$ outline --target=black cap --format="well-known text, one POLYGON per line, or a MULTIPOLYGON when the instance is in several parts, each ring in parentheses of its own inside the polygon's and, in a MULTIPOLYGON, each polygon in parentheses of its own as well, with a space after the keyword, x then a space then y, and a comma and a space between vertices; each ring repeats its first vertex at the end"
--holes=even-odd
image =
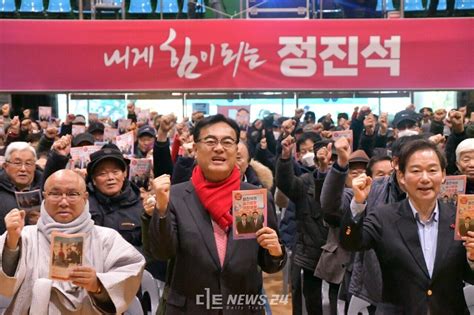
POLYGON ((88 128, 88 132, 92 134, 92 133, 97 132, 105 133, 104 132, 104 128, 105 130, 104 124, 100 122, 94 122, 90 124, 88 128))
POLYGON ((84 145, 93 145, 95 141, 93 135, 87 132, 83 133, 81 133, 76 135, 73 139, 72 142, 72 146, 75 147, 79 146, 82 142, 83 144, 84 145))
POLYGON ((95 152, 90 155, 90 161, 87 166, 87 178, 89 182, 95 170, 100 163, 105 160, 112 160, 117 161, 123 171, 126 171, 128 166, 128 162, 123 156, 121 152, 118 147, 113 144, 106 144, 100 150, 95 152))
POLYGON ((144 135, 149 135, 153 137, 157 136, 156 135, 156 132, 154 128, 148 125, 143 125, 145 126, 140 127, 138 131, 138 137, 140 137, 144 135))
POLYGON ((400 123, 404 121, 412 121, 413 123, 417 123, 420 119, 420 115, 417 113, 411 110, 402 110, 396 114, 392 123, 393 127, 396 128, 397 128, 400 123))

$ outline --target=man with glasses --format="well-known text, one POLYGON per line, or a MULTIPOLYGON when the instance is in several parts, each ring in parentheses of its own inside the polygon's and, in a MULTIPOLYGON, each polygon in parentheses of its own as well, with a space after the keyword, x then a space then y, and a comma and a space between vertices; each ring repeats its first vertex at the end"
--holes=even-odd
MULTIPOLYGON (((87 166, 87 175, 86 179, 92 218, 97 225, 108 227, 116 230, 130 243, 139 249, 142 245, 141 238, 141 222, 140 217, 143 211, 143 207, 140 198, 139 188, 128 180, 128 161, 124 159, 122 154, 116 146, 112 144, 107 144, 100 150, 90 155, 90 161, 87 166)), ((45 178, 55 171, 65 168, 69 160, 71 145, 71 141, 70 136, 64 136, 53 144, 45 169, 45 178)))
POLYGON ((236 162, 239 128, 235 121, 219 114, 202 119, 196 124, 193 133, 197 164, 189 181, 170 187, 170 176, 165 174, 153 180, 153 187, 156 197, 156 204, 150 228, 152 250, 156 258, 163 260, 175 257, 175 262, 165 314, 203 314, 214 313, 214 307, 222 308, 224 315, 232 307, 232 314, 264 314, 264 306, 261 299, 262 279, 260 269, 268 273, 273 273, 282 269, 286 260, 286 255, 278 239, 276 217, 273 202, 268 194, 268 227, 264 227, 256 232, 256 239, 234 240, 232 236, 233 218, 231 213, 232 201, 232 190, 255 189, 255 186, 241 182, 241 177, 236 162), (210 294, 220 301, 215 305, 209 305, 205 300, 210 294), (239 303, 234 299, 239 296, 245 296, 247 300, 239 303))
POLYGON ((7 314, 71 314, 123 313, 128 307, 138 290, 145 261, 142 255, 129 244, 116 232, 111 229, 96 226, 91 218, 85 182, 81 176, 70 170, 60 170, 49 177, 46 181, 43 194, 44 198, 39 219, 37 225, 24 227, 25 210, 12 209, 5 217, 7 232, 0 237, 0 264, 2 268, 0 275, 0 294, 13 298, 6 311, 7 314), (53 230, 68 234, 85 233, 84 241, 82 245, 84 260, 82 265, 73 267, 69 274, 69 279, 63 282, 49 279, 51 236, 53 230))
MULTIPOLYGON (((5 232, 4 216, 12 209, 19 207, 15 196, 15 192, 22 192, 35 190, 40 188, 42 177, 42 171, 36 167, 36 152, 27 142, 12 142, 7 148, 5 154, 5 162, 0 173, 0 234, 5 232)), ((40 213, 36 211, 31 211, 27 213, 26 224, 35 224, 40 213)))

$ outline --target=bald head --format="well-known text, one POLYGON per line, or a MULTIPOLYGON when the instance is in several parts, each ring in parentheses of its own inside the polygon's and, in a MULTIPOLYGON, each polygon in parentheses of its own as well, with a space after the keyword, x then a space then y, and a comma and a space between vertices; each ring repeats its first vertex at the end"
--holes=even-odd
POLYGON ((56 222, 63 223, 67 223, 71 222, 81 215, 84 210, 88 198, 88 194, 86 190, 86 185, 84 179, 77 173, 71 170, 59 170, 51 175, 45 182, 44 191, 44 205, 47 212, 56 222))
POLYGON ((77 173, 71 170, 63 169, 58 171, 57 171, 50 176, 48 178, 45 183, 44 188, 46 192, 50 186, 59 182, 60 183, 64 181, 67 181, 76 182, 78 191, 82 191, 81 192, 86 190, 86 185, 84 179, 77 173))

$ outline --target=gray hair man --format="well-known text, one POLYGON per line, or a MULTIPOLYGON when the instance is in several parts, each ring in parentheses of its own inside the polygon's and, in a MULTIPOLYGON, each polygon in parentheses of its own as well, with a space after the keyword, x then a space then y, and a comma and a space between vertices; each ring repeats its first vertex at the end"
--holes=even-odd
MULTIPOLYGON (((19 207, 15 196, 15 192, 33 191, 40 188, 42 177, 42 171, 36 167, 36 153, 33 147, 26 142, 13 142, 7 146, 5 154, 5 162, 3 168, 0 172, 0 233, 5 233, 4 217, 11 209, 19 207)), ((28 212, 27 219, 27 224, 35 224, 40 213, 36 211, 28 212)))

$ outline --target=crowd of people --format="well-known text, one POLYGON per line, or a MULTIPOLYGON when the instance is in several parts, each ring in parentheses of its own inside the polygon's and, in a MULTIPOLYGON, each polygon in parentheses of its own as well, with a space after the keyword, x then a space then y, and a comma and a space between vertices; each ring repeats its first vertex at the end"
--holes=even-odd
POLYGON ((293 314, 323 314, 322 281, 329 283, 329 306, 331 314, 337 314, 337 300, 345 301, 347 311, 353 296, 368 302, 370 314, 467 314, 468 310, 463 294, 464 284, 474 281, 474 226, 469 212, 458 218, 455 206, 439 194, 447 175, 465 175, 465 195, 474 193, 474 104, 467 104, 451 110, 409 107, 397 113, 390 122, 388 113, 374 114, 368 106, 356 108, 350 113, 340 113, 334 121, 331 115, 296 109, 293 118, 274 113, 253 121, 195 112, 189 119, 151 112, 147 121, 137 119, 135 104, 129 103, 127 108, 130 124, 118 133, 133 133, 133 149, 126 153, 111 139, 103 139, 106 128, 118 129, 120 123, 98 118, 87 125, 84 116, 68 114, 65 121, 36 119, 32 110, 25 110, 22 117, 11 117, 9 103, 2 106, 4 161, 0 176, 0 295, 12 298, 6 314, 76 314, 123 313, 137 294, 144 268, 165 285, 159 309, 160 314, 263 314, 268 300, 251 298, 236 304, 235 296, 264 297, 262 272, 277 273, 289 263, 293 314), (267 188, 266 215, 254 211, 236 216, 232 213, 233 191, 267 188), (129 174, 132 159, 151 159, 152 166, 148 183, 137 186, 137 177, 129 174), (43 196, 40 211, 22 209, 15 194, 39 190, 43 196), (84 241, 52 251, 52 235, 56 232, 84 236, 84 241), (87 163, 71 163, 71 150, 76 147, 100 146, 87 157, 87 163), (50 268, 53 263, 72 267, 67 280, 51 279, 50 268), (233 228, 238 233, 255 235, 250 238, 233 238, 233 228), (85 126, 86 132, 73 135, 75 126, 85 126), (202 297, 213 296, 212 305, 202 297))

